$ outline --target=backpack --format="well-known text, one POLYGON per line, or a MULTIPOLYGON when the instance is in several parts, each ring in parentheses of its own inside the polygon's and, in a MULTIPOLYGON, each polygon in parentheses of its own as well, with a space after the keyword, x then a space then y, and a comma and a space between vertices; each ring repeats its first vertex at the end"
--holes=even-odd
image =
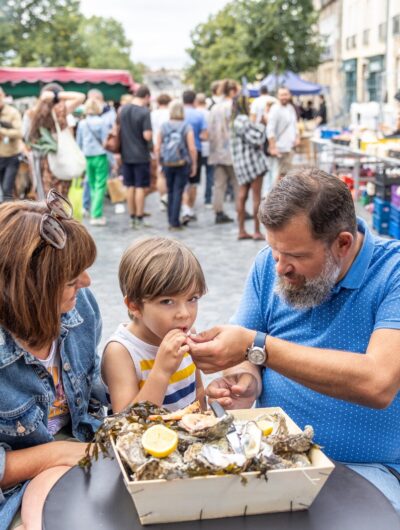
POLYGON ((167 122, 162 127, 162 140, 160 157, 162 165, 169 167, 177 167, 185 165, 187 162, 187 151, 185 139, 186 127, 184 123, 177 128, 167 122))

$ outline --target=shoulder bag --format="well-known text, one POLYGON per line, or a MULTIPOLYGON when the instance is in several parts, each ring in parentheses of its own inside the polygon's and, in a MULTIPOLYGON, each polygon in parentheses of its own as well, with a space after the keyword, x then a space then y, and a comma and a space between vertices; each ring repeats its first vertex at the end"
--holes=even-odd
POLYGON ((48 153, 48 159, 49 169, 57 179, 69 181, 82 175, 86 168, 86 159, 79 147, 72 134, 68 128, 61 130, 55 112, 53 110, 52 115, 55 123, 57 140, 57 149, 56 153, 48 153))

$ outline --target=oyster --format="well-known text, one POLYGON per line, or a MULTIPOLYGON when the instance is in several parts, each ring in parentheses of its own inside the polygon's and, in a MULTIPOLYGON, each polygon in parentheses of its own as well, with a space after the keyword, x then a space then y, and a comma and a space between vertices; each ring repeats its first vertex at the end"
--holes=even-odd
POLYGON ((289 434, 285 418, 282 414, 278 413, 273 413, 269 414, 262 414, 255 419, 255 423, 263 421, 271 423, 273 426, 273 430, 271 435, 283 435, 287 436, 289 434))
POLYGON ((202 414, 191 414, 183 417, 179 423, 179 427, 186 431, 193 436, 200 438, 205 438, 209 440, 220 438, 226 435, 233 422, 233 417, 228 414, 221 418, 217 418, 213 416, 202 414))
POLYGON ((141 435, 138 436, 137 432, 129 432, 125 434, 118 436, 116 443, 116 447, 124 462, 128 465, 132 472, 136 472, 137 469, 144 464, 145 464, 148 459, 146 455, 143 450, 141 442, 141 435))
POLYGON ((183 461, 182 457, 178 451, 175 451, 165 458, 160 459, 156 458, 147 458, 145 462, 141 466, 137 468, 133 476, 133 480, 148 480, 163 479, 170 480, 186 476, 186 466, 183 461))
POLYGON ((309 451, 312 445, 312 439, 314 435, 314 429, 310 426, 305 426, 304 431, 298 434, 290 435, 272 435, 268 437, 268 443, 272 445, 273 449, 276 454, 285 453, 303 453, 309 451))
POLYGON ((253 458, 257 456, 261 448, 262 432, 254 421, 249 421, 245 426, 242 432, 241 441, 245 457, 249 459, 253 458))

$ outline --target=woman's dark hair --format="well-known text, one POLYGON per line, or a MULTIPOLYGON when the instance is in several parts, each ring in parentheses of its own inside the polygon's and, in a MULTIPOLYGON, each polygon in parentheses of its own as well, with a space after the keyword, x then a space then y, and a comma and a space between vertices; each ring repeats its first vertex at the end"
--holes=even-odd
POLYGON ((230 96, 231 92, 233 91, 237 93, 239 89, 238 83, 235 81, 230 79, 226 79, 221 82, 221 91, 222 95, 226 96, 230 96))
MULTIPOLYGON (((31 114, 31 122, 29 134, 29 140, 33 142, 39 139, 40 133, 40 128, 42 127, 52 132, 55 132, 55 124, 52 115, 52 111, 56 103, 53 101, 39 101, 38 104, 31 114)), ((48 91, 54 92, 56 94, 63 90, 63 87, 57 83, 50 83, 42 86, 41 93, 48 91)), ((60 123, 61 128, 64 128, 65 124, 60 123)), ((59 104, 63 106, 63 103, 59 104)))
POLYGON ((314 238, 330 244, 335 240, 339 233, 344 231, 349 232, 355 237, 357 232, 357 222, 353 199, 349 189, 339 178, 316 168, 305 168, 303 169, 289 171, 284 178, 275 185, 260 206, 259 214, 260 220, 268 230, 278 230, 282 228, 296 215, 305 213, 309 220, 312 233, 314 238))
POLYGON ((249 114, 249 110, 248 99, 247 97, 243 95, 239 95, 233 99, 232 108, 232 112, 231 116, 233 121, 238 115, 247 115, 249 114))

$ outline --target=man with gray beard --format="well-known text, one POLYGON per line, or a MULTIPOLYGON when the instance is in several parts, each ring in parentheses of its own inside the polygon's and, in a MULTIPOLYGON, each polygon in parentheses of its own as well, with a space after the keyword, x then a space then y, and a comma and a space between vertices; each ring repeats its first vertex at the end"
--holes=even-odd
POLYGON ((231 322, 237 326, 219 326, 187 339, 192 356, 198 368, 208 373, 224 370, 223 376, 213 381, 207 389, 208 397, 219 400, 225 408, 244 408, 252 406, 255 400, 260 407, 281 406, 301 427, 310 423, 315 429, 315 440, 331 458, 345 463, 376 485, 400 512, 400 312, 400 242, 374 237, 364 220, 356 218, 352 197, 347 187, 336 177, 315 168, 289 172, 271 191, 260 207, 260 219, 266 228, 268 246, 258 254, 247 281, 241 303, 231 322))

